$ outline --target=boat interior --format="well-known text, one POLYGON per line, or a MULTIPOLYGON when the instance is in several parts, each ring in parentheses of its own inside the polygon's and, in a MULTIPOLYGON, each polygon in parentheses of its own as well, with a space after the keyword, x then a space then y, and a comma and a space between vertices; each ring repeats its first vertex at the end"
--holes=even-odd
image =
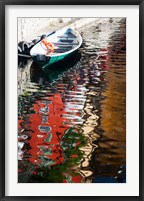
POLYGON ((57 36, 57 40, 58 38, 57 42, 53 42, 55 49, 54 47, 54 51, 53 54, 58 53, 63 53, 70 50, 74 48, 78 45, 79 45, 79 42, 77 38, 73 33, 69 32, 67 33, 63 33, 65 34, 61 36, 57 36))
POLYGON ((34 56, 37 55, 53 56, 57 55, 70 51, 74 49, 81 44, 81 37, 74 31, 70 28, 69 29, 59 30, 48 36, 47 37, 46 39, 48 43, 52 44, 53 47, 51 48, 54 50, 50 51, 47 50, 49 50, 49 46, 47 49, 47 43, 46 45, 42 43, 42 41, 36 44, 31 50, 30 54, 34 56))

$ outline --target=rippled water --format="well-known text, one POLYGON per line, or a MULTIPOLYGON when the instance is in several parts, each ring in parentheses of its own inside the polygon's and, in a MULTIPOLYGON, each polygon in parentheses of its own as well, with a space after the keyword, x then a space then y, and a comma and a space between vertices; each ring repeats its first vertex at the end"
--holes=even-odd
POLYGON ((105 19, 100 25, 91 24, 82 28, 81 33, 83 37, 83 44, 79 51, 68 60, 60 63, 50 68, 44 72, 34 63, 30 60, 26 62, 25 68, 22 68, 22 62, 19 67, 18 86, 18 91, 19 95, 18 100, 18 167, 19 183, 29 182, 64 183, 81 183, 89 182, 92 183, 122 183, 126 182, 126 43, 126 24, 125 19, 116 19, 105 19))

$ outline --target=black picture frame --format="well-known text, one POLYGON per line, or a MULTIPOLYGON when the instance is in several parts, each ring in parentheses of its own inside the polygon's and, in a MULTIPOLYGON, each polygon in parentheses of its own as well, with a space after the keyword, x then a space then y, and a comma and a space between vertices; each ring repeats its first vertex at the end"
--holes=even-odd
POLYGON ((70 1, 62 0, 20 0, 22 1, 16 0, 0 0, 0 58, 0 200, 28 200, 26 201, 33 200, 69 200, 69 199, 73 200, 77 199, 84 200, 82 199, 89 200, 125 200, 129 201, 134 200, 144 200, 144 176, 143 172, 144 168, 144 162, 143 158, 144 158, 143 138, 144 125, 143 121, 144 109, 143 105, 144 101, 144 78, 143 80, 144 72, 144 55, 143 57, 144 51, 144 0, 91 0, 87 1, 83 0, 68 0, 70 1), (139 180, 139 196, 90 196, 92 197, 84 196, 86 197, 80 196, 82 197, 73 196, 69 197, 65 196, 36 196, 5 196, 5 138, 5 127, 6 125, 5 114, 5 83, 5 40, 5 5, 139 5, 139 40, 140 38, 139 47, 139 162, 140 160, 139 167, 139 174, 140 172, 139 180))

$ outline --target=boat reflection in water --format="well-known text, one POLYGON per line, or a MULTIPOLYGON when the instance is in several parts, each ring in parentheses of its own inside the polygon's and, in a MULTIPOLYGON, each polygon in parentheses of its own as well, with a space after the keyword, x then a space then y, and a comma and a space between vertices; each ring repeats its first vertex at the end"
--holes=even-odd
POLYGON ((34 62, 31 64, 30 71, 30 76, 31 82, 37 83, 41 85, 45 85, 50 83, 57 79, 60 75, 61 77, 63 73, 68 71, 69 69, 75 65, 78 65, 81 57, 81 53, 77 51, 70 56, 68 56, 64 59, 54 64, 53 64, 47 68, 42 70, 41 66, 34 62))

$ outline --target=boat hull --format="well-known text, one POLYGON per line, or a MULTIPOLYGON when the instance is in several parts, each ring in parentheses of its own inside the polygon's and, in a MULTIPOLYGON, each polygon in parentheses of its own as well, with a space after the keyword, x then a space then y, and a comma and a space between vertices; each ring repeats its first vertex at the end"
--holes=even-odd
POLYGON ((38 58, 33 57, 33 60, 37 63, 38 63, 41 68, 44 69, 45 69, 53 64, 55 64, 60 61, 74 54, 74 51, 73 53, 67 54, 60 56, 62 55, 54 57, 49 57, 45 59, 47 60, 36 59, 38 58))
POLYGON ((59 31, 53 34, 46 38, 52 43, 56 44, 56 49, 54 49, 54 53, 50 53, 50 55, 47 55, 47 51, 46 50, 41 47, 43 47, 40 43, 33 47, 31 51, 31 55, 34 61, 39 64, 42 69, 45 69, 51 65, 56 63, 64 59, 69 56, 73 55, 73 53, 75 53, 81 45, 82 43, 82 39, 80 35, 78 33, 71 29, 67 29, 63 31, 62 30, 63 35, 59 38, 61 32, 59 31), (64 38, 66 34, 71 34, 71 38, 64 38), (62 53, 58 52, 56 51, 62 51, 62 53), (69 49, 70 47, 71 45, 71 49, 69 49), (72 37, 73 35, 73 39, 72 37))

